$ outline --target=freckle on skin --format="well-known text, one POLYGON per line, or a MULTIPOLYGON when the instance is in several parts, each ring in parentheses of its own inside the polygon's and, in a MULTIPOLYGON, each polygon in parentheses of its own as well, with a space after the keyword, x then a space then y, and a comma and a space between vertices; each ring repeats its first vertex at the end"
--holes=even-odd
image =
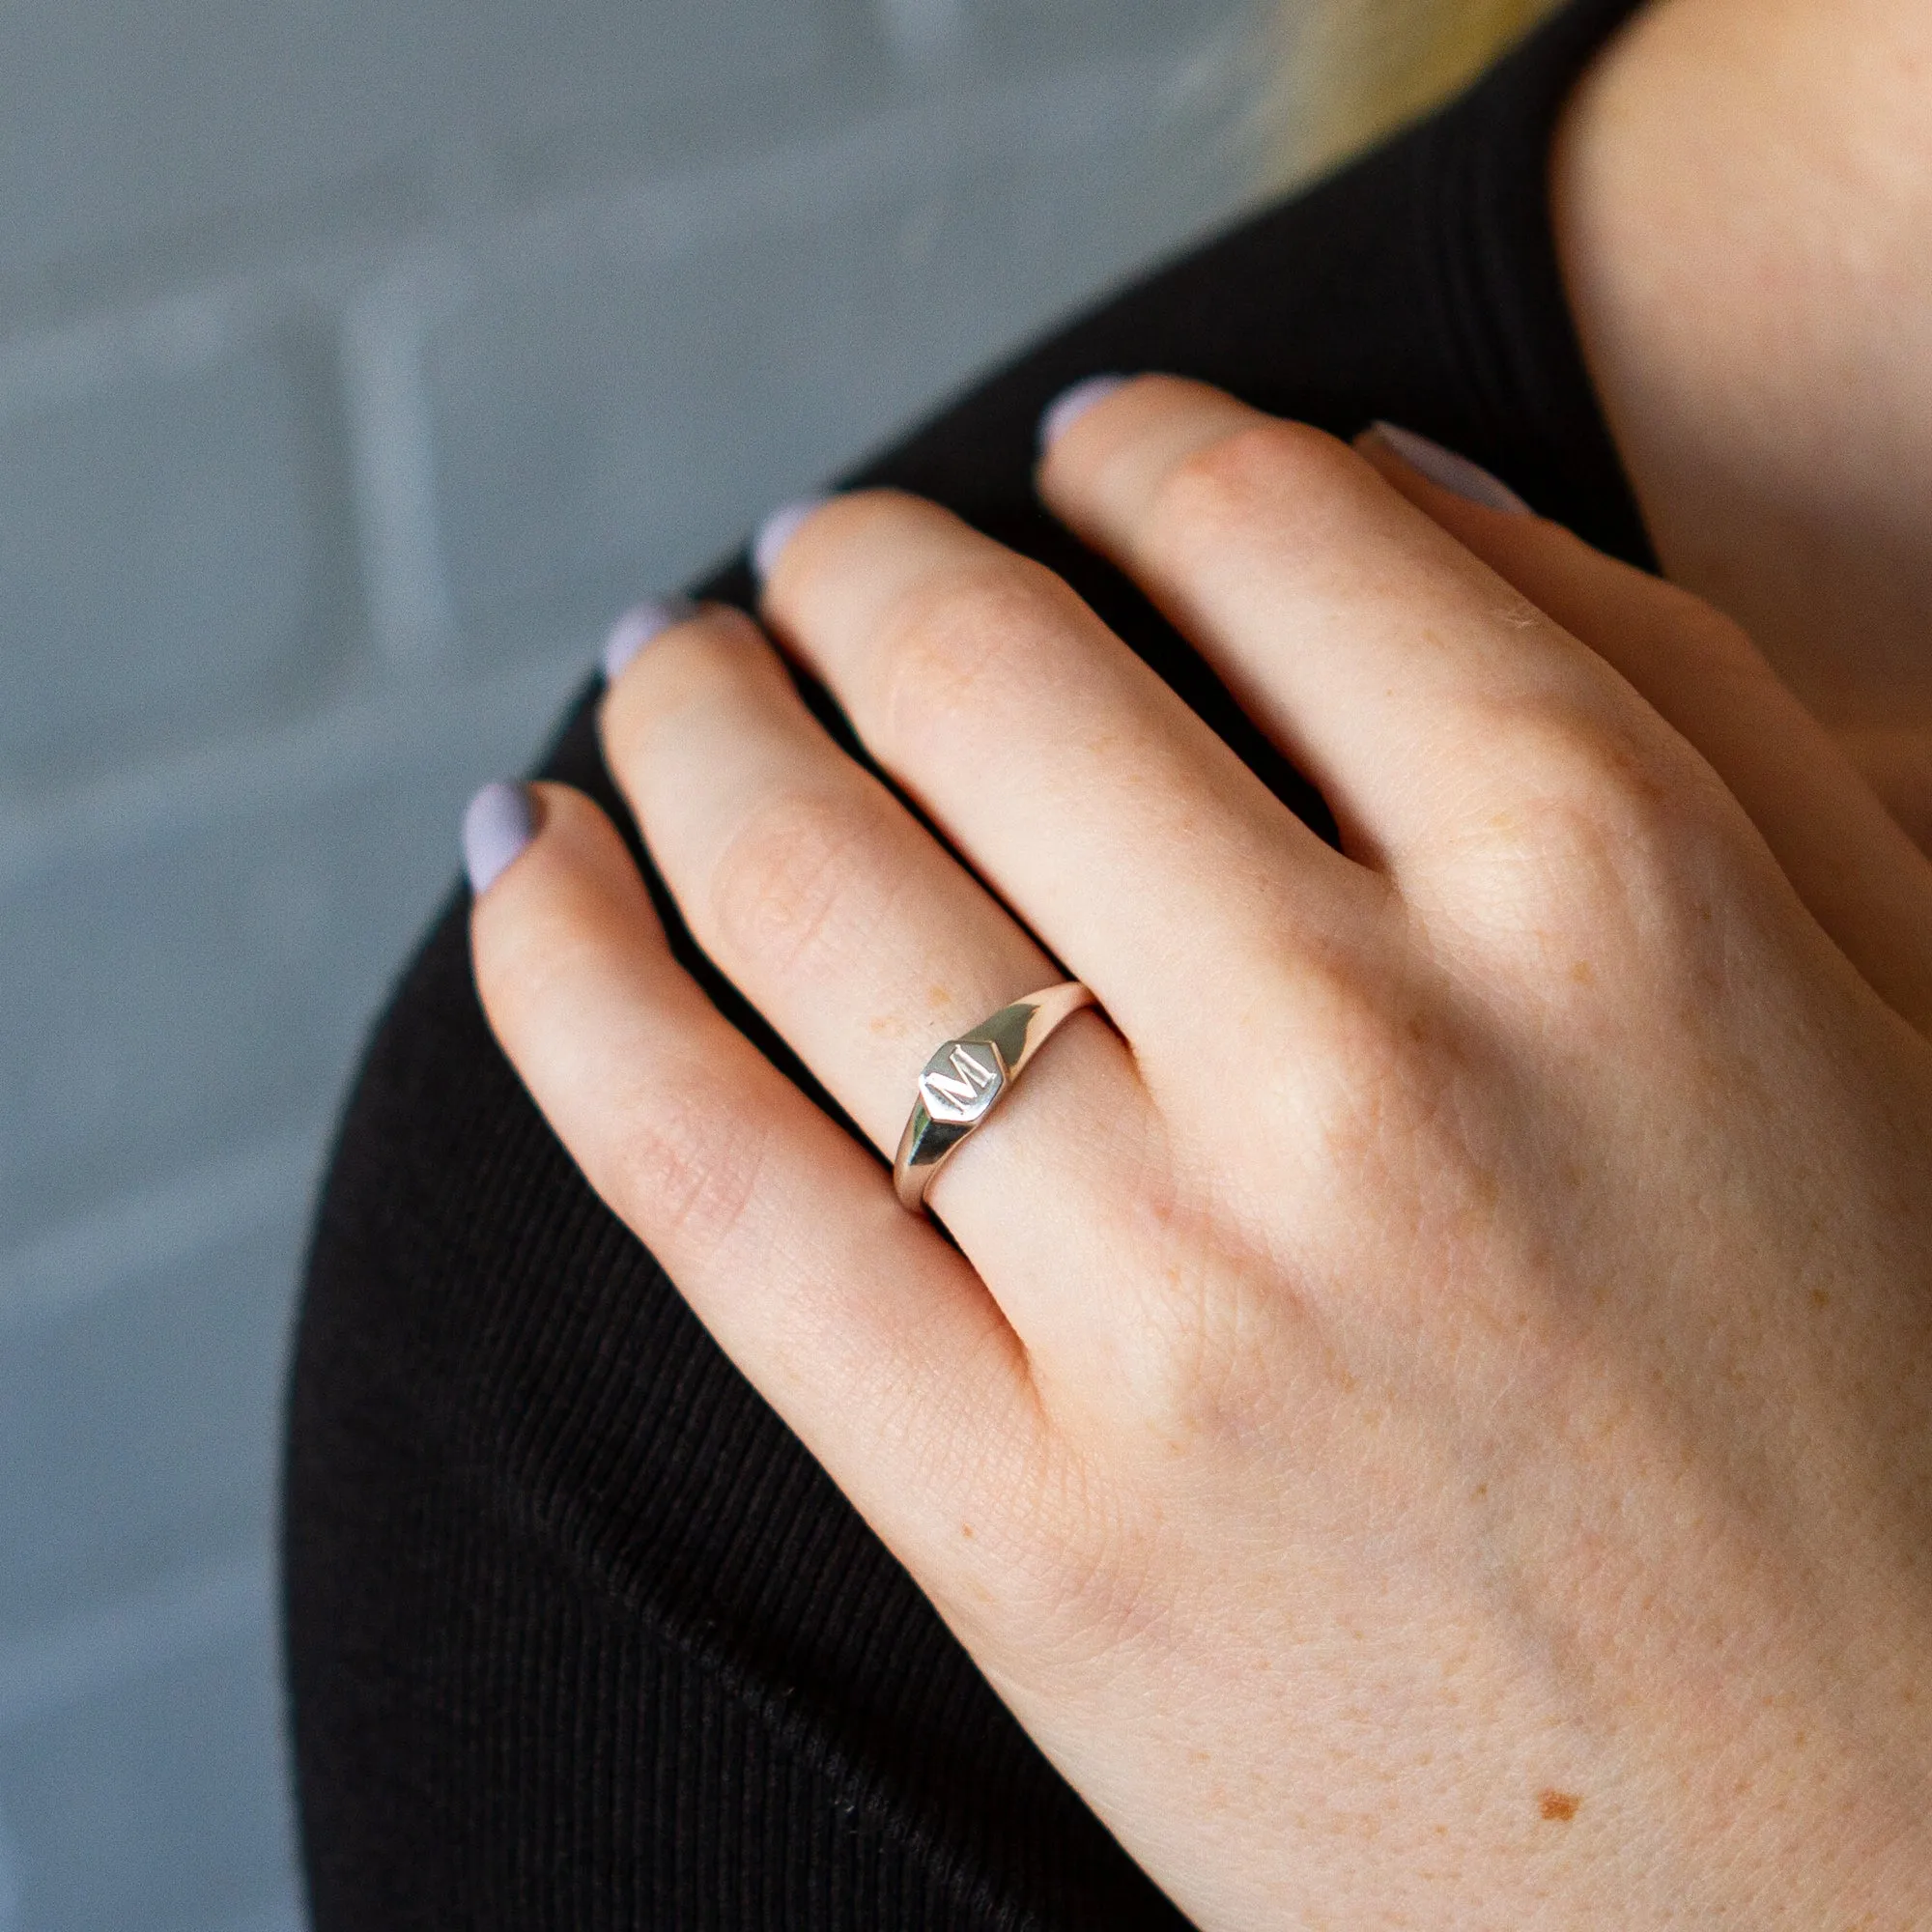
POLYGON ((1553 1789, 1547 1789, 1541 1793, 1538 1801, 1540 1816, 1546 1821, 1568 1822, 1575 1818, 1581 1802, 1577 1796, 1553 1789))
POLYGON ((1829 1293, 1823 1290, 1813 1290, 1810 1294, 1814 1306, 1821 1310, 1828 1308, 1831 1300, 1829 1293))
POLYGON ((1571 968, 1570 978, 1576 983, 1586 986, 1594 985, 1596 979, 1594 969, 1588 961, 1577 961, 1571 968))
POLYGON ((973 1526, 969 1523, 962 1523, 961 1528, 962 1539, 971 1540, 976 1536, 973 1526))

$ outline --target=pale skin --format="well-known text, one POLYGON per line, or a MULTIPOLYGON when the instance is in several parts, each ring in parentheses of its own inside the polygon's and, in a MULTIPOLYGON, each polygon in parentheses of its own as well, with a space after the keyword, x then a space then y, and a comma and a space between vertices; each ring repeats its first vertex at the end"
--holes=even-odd
POLYGON ((1735 616, 1815 714, 1832 726, 1918 841, 1932 848, 1932 11, 1919 0, 1673 0, 1644 9, 1575 91, 1552 158, 1553 206, 1566 278, 1595 383, 1666 572, 1735 616))
MULTIPOLYGON (((1710 604, 1602 557, 1553 526, 1450 497, 1372 439, 1356 451, 1193 384, 1147 377, 1079 417, 1042 465, 1045 502, 1143 584, 1331 803, 1345 849, 1323 846, 1055 579, 914 498, 867 493, 821 508, 779 555, 756 625, 713 610, 659 638, 621 674, 601 716, 609 761, 695 937, 791 1043, 873 1145, 855 1144, 733 1032, 674 962, 617 833, 577 793, 540 786, 538 834, 475 907, 477 980, 496 1033, 585 1175, 911 1571, 1018 1718, 1142 1864, 1200 1926, 1915 1925, 1932 1916, 1932 873, 1838 739, 1710 604), (885 1164, 932 1045, 1067 974, 1096 992, 933 1185, 955 1247, 895 1203, 885 1164), (829 686, 871 753, 967 863, 833 745, 795 696, 781 650, 829 686)), ((1668 560, 1668 462, 1636 475, 1668 560)), ((1708 553, 1741 568, 1747 508, 1708 553)), ((1830 662, 1794 631, 1794 663, 1830 662)))

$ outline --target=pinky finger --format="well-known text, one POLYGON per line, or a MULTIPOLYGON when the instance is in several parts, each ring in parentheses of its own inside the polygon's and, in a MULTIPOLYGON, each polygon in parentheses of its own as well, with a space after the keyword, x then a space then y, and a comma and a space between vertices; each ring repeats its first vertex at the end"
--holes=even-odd
POLYGON ((472 915, 473 968, 489 1022, 542 1112, 601 1197, 654 1253, 706 1327, 924 1584, 944 1598, 961 1519, 990 1496, 1011 1495, 1041 1424, 1020 1344, 969 1264, 926 1224, 897 1207, 887 1173, 725 1021, 671 954, 642 883, 613 826, 590 801, 563 786, 530 787, 532 836, 480 894, 472 915))

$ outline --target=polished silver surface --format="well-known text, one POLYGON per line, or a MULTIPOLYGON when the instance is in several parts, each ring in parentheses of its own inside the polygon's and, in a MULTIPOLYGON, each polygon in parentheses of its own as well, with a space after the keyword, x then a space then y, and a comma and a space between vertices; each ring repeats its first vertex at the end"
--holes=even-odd
POLYGON ((926 1192, 941 1165, 985 1121, 1051 1034, 1071 1014, 1095 1003, 1093 994, 1079 982, 1064 982, 1008 1006, 963 1037, 942 1042, 919 1075, 917 1096, 894 1163, 895 1185, 900 1203, 912 1211, 923 1211, 926 1192))

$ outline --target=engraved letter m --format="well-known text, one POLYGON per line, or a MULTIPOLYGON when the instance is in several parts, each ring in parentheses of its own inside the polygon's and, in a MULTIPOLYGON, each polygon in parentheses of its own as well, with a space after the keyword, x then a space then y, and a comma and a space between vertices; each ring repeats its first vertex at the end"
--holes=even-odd
POLYGON ((994 1085, 997 1069, 979 1059, 963 1045, 954 1044, 950 1057, 953 1075, 938 1070, 928 1073, 924 1084, 933 1096, 954 1107, 968 1107, 980 1092, 994 1085))

